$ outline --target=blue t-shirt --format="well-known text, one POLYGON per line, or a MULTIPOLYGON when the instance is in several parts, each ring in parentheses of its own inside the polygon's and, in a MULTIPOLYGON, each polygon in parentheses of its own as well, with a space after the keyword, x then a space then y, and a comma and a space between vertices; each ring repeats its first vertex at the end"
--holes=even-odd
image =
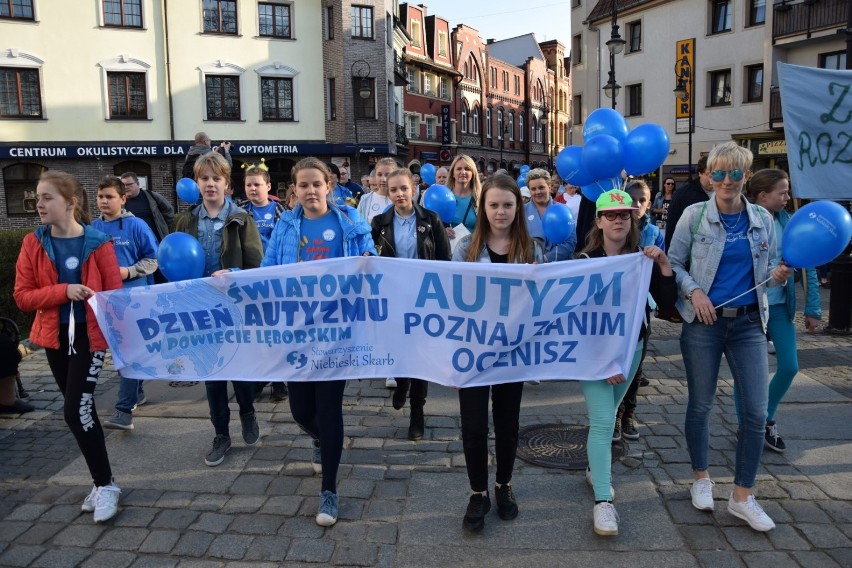
MULTIPOLYGON (((58 273, 58 282, 66 284, 82 284, 82 271, 84 236, 68 238, 51 237, 54 254, 54 260, 58 273)), ((76 301, 72 303, 74 307, 75 324, 86 323, 85 301, 76 301)), ((69 323, 71 303, 65 303, 60 306, 60 323, 65 324, 69 323)))
POLYGON ((275 222, 276 204, 273 200, 268 205, 260 207, 255 205, 250 202, 243 207, 251 213, 257 225, 259 233, 261 238, 263 251, 265 252, 271 237, 275 222))
MULTIPOLYGON (((129 267, 146 258, 152 258, 156 259, 158 246, 155 235, 144 221, 134 216, 108 221, 100 218, 93 220, 92 226, 112 237, 119 267, 129 267)), ((136 287, 154 284, 153 275, 148 275, 122 281, 124 288, 136 287)))
POLYGON ((310 219, 303 217, 301 221, 299 256, 300 261, 307 261, 344 257, 342 228, 339 221, 333 211, 329 211, 319 219, 310 219))
MULTIPOLYGON (((754 286, 754 271, 749 240, 749 218, 746 210, 740 214, 719 214, 726 233, 726 242, 721 260, 716 273, 714 281, 707 295, 715 307, 745 292, 754 286)), ((752 305, 758 303, 756 291, 752 291, 726 305, 731 307, 752 305)))
POLYGON ((474 207, 471 203, 472 195, 467 197, 456 197, 456 208, 453 220, 451 225, 456 226, 461 223, 472 232, 473 232, 476 222, 476 215, 474 207), (469 204, 470 208, 468 209, 469 204))

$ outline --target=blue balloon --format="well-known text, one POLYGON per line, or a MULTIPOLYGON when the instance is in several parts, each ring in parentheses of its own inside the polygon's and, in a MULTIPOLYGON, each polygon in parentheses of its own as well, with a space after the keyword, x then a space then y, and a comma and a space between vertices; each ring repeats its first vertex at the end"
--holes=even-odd
POLYGON ((812 268, 828 263, 841 254, 852 238, 852 218, 847 210, 838 203, 830 201, 815 201, 804 206, 791 217, 785 227, 782 237, 782 257, 785 263, 792 268, 812 268))
POLYGON ((583 128, 583 139, 587 143, 596 136, 601 135, 606 135, 611 136, 617 140, 622 141, 628 136, 629 130, 626 120, 622 115, 613 109, 607 108, 598 108, 591 113, 587 118, 583 128))
POLYGON ((426 191, 423 197, 423 206, 427 209, 434 211, 441 219, 446 224, 451 223, 455 215, 456 205, 456 200, 452 191, 447 186, 432 184, 426 191))
POLYGON ((624 161, 623 165, 628 175, 640 176, 656 170, 662 165, 668 155, 670 146, 669 138, 665 130, 657 124, 647 123, 637 127, 630 132, 623 144, 624 161))
POLYGON ((168 235, 160 242, 157 254, 158 266, 165 277, 171 282, 200 278, 204 275, 205 263, 205 253, 198 240, 189 234, 181 232, 176 232, 168 235))
POLYGON ((521 173, 516 180, 517 184, 519 188, 527 186, 526 185, 526 173, 521 173))
POLYGON ((181 178, 176 185, 176 190, 178 197, 186 203, 195 204, 198 200, 200 196, 200 192, 196 181, 190 178, 181 178))
POLYGON ((592 176, 594 180, 598 180, 620 176, 623 164, 623 152, 622 145, 616 138, 602 133, 590 139, 583 148, 582 157, 582 163, 588 173, 592 176))
POLYGON ((420 171, 420 176, 422 181, 430 186, 435 184, 436 178, 436 169, 434 165, 427 163, 421 166, 420 171))
POLYGON ((600 180, 581 187, 582 195, 593 202, 595 202, 602 193, 619 188, 618 181, 619 178, 613 178, 600 180))
POLYGON ((525 164, 521 166, 519 171, 520 171, 521 174, 525 174, 531 170, 530 166, 526 164, 525 164))
POLYGON ((569 182, 573 185, 581 187, 591 183, 595 180, 586 170, 582 163, 582 155, 583 149, 579 146, 573 145, 567 147, 560 151, 556 158, 555 165, 557 171, 562 179, 569 182))
POLYGON ((565 243, 576 230, 576 221, 571 211, 566 205, 554 202, 546 208, 544 213, 541 218, 543 231, 545 236, 550 243, 557 244, 565 243))

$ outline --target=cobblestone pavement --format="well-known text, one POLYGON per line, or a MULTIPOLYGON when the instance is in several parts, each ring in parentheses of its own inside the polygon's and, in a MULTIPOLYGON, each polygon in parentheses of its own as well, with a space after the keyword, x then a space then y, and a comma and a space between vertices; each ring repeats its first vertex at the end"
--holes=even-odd
MULTIPOLYGON (((547 469, 517 461, 514 484, 522 514, 509 524, 489 515, 484 533, 472 537, 462 533, 461 520, 468 496, 455 392, 433 385, 427 404, 427 433, 422 442, 407 441, 408 410, 394 411, 382 380, 349 382, 344 403, 346 438, 340 476, 341 512, 338 524, 325 530, 314 523, 320 480, 311 471, 309 443, 292 421, 287 403, 271 404, 267 393, 256 403, 263 445, 250 449, 236 441, 223 466, 206 469, 201 460, 212 436, 201 386, 174 389, 163 382, 145 384, 152 402, 135 412, 136 431, 108 433, 107 442, 117 480, 123 489, 120 512, 112 521, 97 525, 79 507, 90 487, 78 450, 62 419, 62 401, 40 350, 27 357, 21 365, 22 378, 38 411, 0 420, 0 566, 134 566, 302 566, 312 564, 343 566, 576 566, 628 565, 637 567, 726 566, 817 567, 852 566, 852 463, 850 378, 852 337, 800 334, 801 373, 780 410, 778 419, 789 448, 785 455, 765 452, 755 494, 779 526, 769 533, 756 533, 725 511, 725 500, 732 487, 735 425, 729 373, 723 366, 717 408, 713 416, 710 459, 715 485, 716 512, 695 511, 687 497, 691 473, 683 433, 686 390, 675 325, 656 320, 645 368, 651 386, 640 388, 640 440, 631 444, 628 457, 613 467, 621 533, 618 537, 603 538, 593 535, 591 521, 592 497, 581 472, 547 469)), ((522 425, 551 422, 585 423, 585 408, 576 382, 525 386, 522 425)), ((117 389, 116 373, 107 365, 97 399, 101 417, 109 415, 117 389)))

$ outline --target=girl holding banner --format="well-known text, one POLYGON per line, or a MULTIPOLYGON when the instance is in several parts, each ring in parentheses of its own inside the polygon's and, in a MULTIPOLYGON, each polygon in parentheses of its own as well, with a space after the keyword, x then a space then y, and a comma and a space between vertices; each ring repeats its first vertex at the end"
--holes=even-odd
MULTIPOLYGON (((767 290, 769 307, 768 332, 776 348, 777 369, 769 384, 767 415, 764 439, 765 448, 782 453, 786 448, 774 418, 779 405, 798 372, 798 362, 794 318, 796 310, 796 295, 794 278, 789 278, 785 287, 774 287, 767 290)), ((754 174, 749 181, 747 190, 750 200, 768 210, 774 217, 777 242, 777 255, 781 254, 783 230, 791 216, 785 209, 789 197, 789 178, 782 169, 764 169, 754 174)), ((803 269, 806 280, 805 328, 810 334, 817 330, 822 315, 819 290, 818 277, 815 268, 803 269)), ((737 411, 740 412, 740 399, 735 396, 737 411)))
MULTIPOLYGON (((643 322, 634 356, 627 377, 621 374, 600 381, 580 381, 587 407, 590 425, 587 443, 588 462, 587 480, 593 487, 595 498, 593 513, 594 530, 596 534, 604 536, 617 535, 619 518, 613 505, 614 493, 611 482, 612 436, 617 411, 625 394, 632 383, 642 357, 644 339, 646 331, 643 322)), ((595 204, 595 224, 588 235, 586 246, 578 256, 595 258, 634 253, 640 250, 654 261, 649 292, 659 305, 672 307, 675 303, 676 287, 674 276, 668 259, 662 249, 656 246, 650 246, 640 249, 640 235, 638 221, 632 216, 635 209, 631 195, 620 190, 611 190, 600 195, 595 204)), ((646 303, 646 320, 650 315, 650 308, 646 303)))
POLYGON ((752 493, 764 445, 768 391, 768 362, 765 333, 768 314, 766 286, 783 286, 792 274, 790 267, 778 266, 775 222, 764 208, 749 204, 742 194, 752 161, 752 152, 732 141, 715 146, 708 156, 709 177, 715 193, 709 201, 688 206, 677 225, 671 244, 670 255, 680 291, 677 307, 684 320, 680 340, 686 371, 689 397, 685 420, 685 433, 695 479, 691 488, 692 505, 699 510, 713 511, 714 503, 708 465, 709 419, 715 398, 721 357, 724 352, 733 376, 734 389, 741 403, 733 491, 728 500, 727 510, 758 531, 770 531, 776 525, 756 501, 752 493))
MULTIPOLYGON (((301 159, 291 170, 296 185, 295 192, 298 202, 292 211, 284 211, 275 227, 261 266, 275 266, 331 258, 377 254, 369 226, 355 209, 347 205, 335 205, 328 199, 333 187, 331 174, 326 164, 314 157, 301 159)), ((346 380, 341 380, 289 382, 289 402, 294 421, 313 438, 313 466, 322 472, 322 486, 316 522, 322 526, 330 526, 337 522, 339 501, 336 485, 344 438, 342 403, 346 380)))
MULTIPOLYGON (((491 394, 497 466, 495 492, 498 514, 502 520, 512 520, 518 515, 518 507, 513 494, 511 482, 518 441, 519 413, 523 390, 523 381, 486 386, 460 388, 459 395, 463 446, 470 485, 472 492, 463 521, 463 528, 475 532, 483 530, 485 517, 491 507, 488 489, 488 401, 491 394)), ((453 261, 504 263, 543 263, 543 252, 540 246, 528 233, 520 191, 514 179, 504 174, 495 174, 484 184, 479 200, 485 213, 479 220, 472 234, 462 237, 453 254, 453 261)))
POLYGON ((85 300, 97 292, 122 288, 122 280, 112 238, 91 227, 86 195, 78 181, 68 173, 51 170, 41 174, 37 188, 37 210, 43 225, 25 237, 17 260, 14 298, 21 311, 36 311, 30 337, 32 342, 45 348, 50 369, 64 397, 64 417, 85 459, 93 480, 93 488, 82 504, 82 512, 93 512, 96 524, 116 515, 120 491, 113 479, 102 427, 95 409, 94 392, 104 360, 107 343, 90 308, 85 300))
MULTIPOLYGON (((449 261, 451 257, 450 247, 444 226, 437 214, 414 203, 414 177, 408 169, 401 167, 387 177, 388 194, 394 207, 372 219, 372 236, 380 256, 386 257, 449 261)), ((392 402, 394 408, 398 410, 403 408, 407 396, 409 394, 411 407, 408 435, 409 439, 415 441, 420 440, 424 434, 425 422, 423 409, 428 391, 428 382, 420 379, 396 378, 397 383, 392 402)))

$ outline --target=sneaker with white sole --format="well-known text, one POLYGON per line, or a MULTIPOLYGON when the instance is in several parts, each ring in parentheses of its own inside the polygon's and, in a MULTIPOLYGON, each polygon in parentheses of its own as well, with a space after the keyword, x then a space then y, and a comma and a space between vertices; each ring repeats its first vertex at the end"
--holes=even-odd
POLYGON ((114 483, 97 488, 97 493, 95 499, 94 517, 94 522, 99 523, 110 519, 116 515, 118 510, 118 502, 121 491, 114 483))
POLYGON ((88 512, 86 513, 94 512, 97 493, 98 487, 93 485, 91 492, 85 498, 81 507, 82 512, 88 512))
POLYGON ((775 421, 767 421, 765 427, 765 446, 766 448, 776 452, 782 453, 786 450, 786 445, 778 430, 778 427, 775 421))
POLYGON ((596 503, 593 510, 594 526, 594 532, 599 535, 604 536, 613 536, 618 535, 618 524, 620 519, 613 505, 607 502, 596 503))
POLYGON ((148 402, 146 396, 144 392, 142 392, 138 394, 138 396, 137 403, 133 406, 131 410, 135 410, 140 406, 144 405, 148 402))
POLYGON ((693 505, 696 509, 706 511, 714 511, 714 505, 712 489, 715 484, 715 482, 708 478, 702 478, 694 481, 690 489, 691 496, 693 505))
POLYGON ((775 528, 775 524, 756 501, 753 495, 749 495, 747 500, 743 502, 736 501, 732 493, 729 498, 728 503, 728 512, 737 517, 746 521, 754 530, 762 532, 770 531, 775 528))
POLYGON ((206 465, 212 467, 217 466, 224 461, 225 454, 231 447, 231 441, 229 436, 221 435, 215 435, 210 451, 206 455, 204 461, 206 465))
POLYGON ((322 473, 322 457, 320 444, 319 440, 313 440, 312 466, 315 473, 322 473))
POLYGON ((337 522, 339 498, 338 494, 325 489, 320 496, 320 502, 317 515, 315 519, 317 524, 321 526, 328 527, 333 525, 337 522))
POLYGON ((133 430, 134 426, 132 422, 132 413, 124 412, 120 410, 116 410, 112 416, 103 422, 103 427, 109 429, 133 430))
MULTIPOLYGON (((585 475, 586 481, 589 487, 593 488, 593 483, 591 474, 589 466, 587 467, 585 475)), ((611 483, 610 487, 611 493, 611 501, 615 501, 614 487, 611 483)))
POLYGON ((397 382, 395 378, 391 377, 390 378, 386 378, 385 385, 385 387, 389 389, 396 388, 397 386, 397 382))

